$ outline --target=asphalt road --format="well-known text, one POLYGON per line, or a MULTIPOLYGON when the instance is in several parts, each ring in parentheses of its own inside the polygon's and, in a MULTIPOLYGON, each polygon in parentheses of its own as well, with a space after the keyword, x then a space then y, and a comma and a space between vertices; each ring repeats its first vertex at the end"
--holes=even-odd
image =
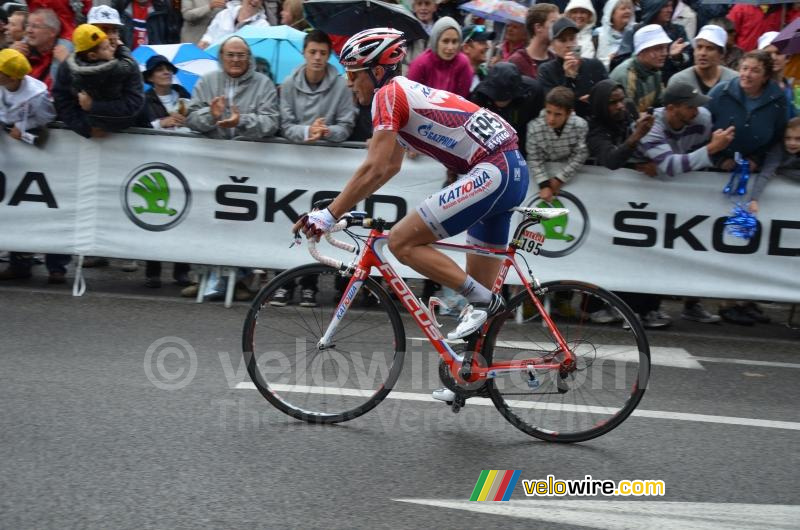
MULTIPOLYGON (((82 298, 71 297, 67 287, 46 287, 40 278, 0 287, 0 528, 230 528, 244 525, 262 528, 472 528, 498 526, 512 528, 643 528, 796 528, 800 515, 800 412, 800 332, 785 327, 786 307, 767 306, 779 322, 750 328, 700 325, 677 321, 671 330, 649 333, 655 363, 649 388, 639 408, 649 413, 631 418, 608 435, 577 445, 553 445, 530 438, 507 423, 492 407, 469 405, 458 415, 434 400, 389 399, 358 420, 334 426, 307 425, 283 415, 248 386, 241 354, 241 329, 248 305, 197 304, 175 297, 175 286, 156 291, 141 288, 139 275, 107 277, 90 274, 90 291, 82 298), (526 497, 520 482, 508 503, 467 502, 482 470, 521 470, 521 479, 543 479, 551 473, 558 479, 659 479, 667 485, 665 497, 577 497, 554 499, 526 497), (164 362, 159 369, 159 352, 172 347, 164 362)), ((410 345, 403 391, 423 396, 438 385, 433 373, 436 359, 420 346, 410 345)))

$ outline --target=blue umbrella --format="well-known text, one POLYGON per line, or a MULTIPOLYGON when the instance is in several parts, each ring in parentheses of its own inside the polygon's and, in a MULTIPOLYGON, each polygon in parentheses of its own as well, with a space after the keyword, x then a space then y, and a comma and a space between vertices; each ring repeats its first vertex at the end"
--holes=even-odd
MULTIPOLYGON (((287 77, 299 66, 305 63, 303 55, 303 43, 306 33, 285 25, 283 26, 246 26, 233 34, 243 39, 249 46, 254 56, 260 57, 268 61, 276 83, 280 84, 287 77)), ((207 52, 217 56, 222 43, 218 42, 208 48, 207 52)), ((345 72, 332 53, 328 63, 335 66, 340 73, 345 72)))
POLYGON ((174 80, 191 93, 194 86, 198 79, 207 72, 219 70, 219 66, 216 58, 195 45, 188 43, 181 44, 155 45, 141 45, 134 50, 132 55, 139 64, 141 70, 144 71, 147 60, 154 55, 164 55, 178 70, 174 80))

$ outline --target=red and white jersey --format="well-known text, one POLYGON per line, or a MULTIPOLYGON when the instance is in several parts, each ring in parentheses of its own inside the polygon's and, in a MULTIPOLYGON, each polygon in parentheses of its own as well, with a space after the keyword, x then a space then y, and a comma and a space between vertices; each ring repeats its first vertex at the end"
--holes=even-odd
POLYGON ((388 130, 398 132, 398 141, 404 148, 433 157, 448 168, 460 174, 465 173, 483 159, 498 152, 518 149, 518 139, 515 130, 498 115, 450 92, 431 88, 403 77, 396 77, 379 90, 374 97, 372 105, 373 131, 388 130))

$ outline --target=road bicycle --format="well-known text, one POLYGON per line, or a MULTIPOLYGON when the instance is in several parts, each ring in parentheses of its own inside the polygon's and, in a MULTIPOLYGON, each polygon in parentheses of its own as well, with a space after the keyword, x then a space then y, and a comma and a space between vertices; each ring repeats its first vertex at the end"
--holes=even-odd
MULTIPOLYGON (((631 414, 642 398, 649 378, 650 356, 646 333, 634 312, 614 294, 594 285, 577 281, 539 282, 528 264, 528 255, 537 255, 545 241, 536 224, 567 214, 566 208, 514 208, 522 217, 506 250, 442 242, 432 245, 442 250, 493 256, 503 261, 492 292, 500 292, 512 267, 522 283, 518 293, 509 298, 506 311, 494 316, 477 332, 464 340, 448 341, 440 330, 441 301, 433 296, 426 306, 415 296, 384 255, 388 240, 387 222, 353 211, 337 223, 332 231, 350 235, 352 244, 325 234, 326 242, 357 257, 348 262, 323 255, 313 240, 308 241, 309 251, 317 262, 282 272, 260 290, 247 314, 243 332, 243 350, 250 379, 268 402, 292 417, 312 423, 332 423, 353 420, 374 408, 394 390, 415 386, 400 376, 409 341, 427 341, 439 355, 438 375, 444 385, 456 393, 451 408, 456 413, 466 404, 493 405, 510 423, 527 434, 551 442, 581 442, 605 434, 621 424, 631 414), (269 303, 277 289, 296 286, 300 279, 316 276, 319 299, 317 307, 279 306, 269 303), (421 336, 408 338, 398 305, 419 328, 421 336), (358 227, 371 230, 366 236, 352 230, 358 227), (383 284, 370 273, 382 276, 383 284)), ((407 399, 433 399, 421 394, 401 393, 407 399)))

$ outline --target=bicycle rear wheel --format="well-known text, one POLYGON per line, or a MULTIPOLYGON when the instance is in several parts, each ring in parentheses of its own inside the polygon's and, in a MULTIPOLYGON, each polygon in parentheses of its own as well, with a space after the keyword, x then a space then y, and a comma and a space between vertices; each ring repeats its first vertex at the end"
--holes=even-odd
MULTIPOLYGON (((535 372, 533 379, 527 370, 499 373, 487 383, 488 393, 499 412, 513 425, 529 435, 552 442, 576 442, 588 440, 609 432, 620 424, 631 414, 642 398, 649 378, 650 364, 649 346, 643 327, 630 308, 614 294, 589 284, 570 281, 543 283, 544 294, 540 300, 576 358, 576 369, 570 372, 548 369, 535 372)), ((495 319, 486 335, 482 354, 489 364, 538 358, 545 360, 536 364, 558 363, 564 360, 564 355, 540 315, 529 319, 515 318, 516 309, 526 302, 530 304, 530 296, 525 290, 509 301, 509 310, 495 319)))
MULTIPOLYGON (((368 278, 340 322, 333 339, 327 348, 319 349, 318 344, 334 315, 341 296, 337 287, 338 271, 324 265, 311 264, 286 271, 275 278, 257 294, 246 319, 243 332, 243 351, 249 375, 260 393, 273 405, 290 416, 313 423, 331 423, 351 420, 371 410, 386 397, 398 379, 403 364, 406 342, 401 317, 386 290, 374 279, 368 278), (299 291, 301 278, 307 286, 311 277, 317 277, 317 307, 301 307, 292 303, 284 306, 271 305, 270 301, 279 287, 299 291)), ((345 288, 349 278, 345 278, 340 288, 345 288)))

